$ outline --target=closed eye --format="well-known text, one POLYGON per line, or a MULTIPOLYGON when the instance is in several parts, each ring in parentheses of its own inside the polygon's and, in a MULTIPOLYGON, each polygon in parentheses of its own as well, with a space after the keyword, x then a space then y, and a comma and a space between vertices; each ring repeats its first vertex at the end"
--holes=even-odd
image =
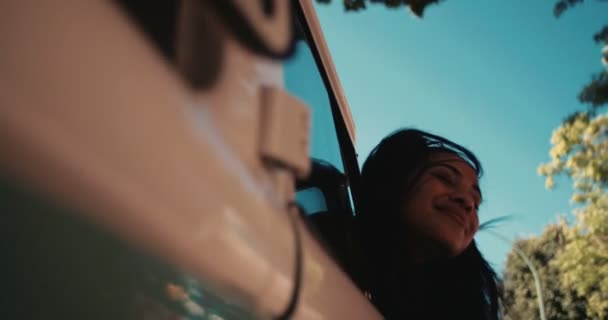
MULTIPOLYGON (((457 182, 457 178, 454 173, 449 170, 445 170, 441 168, 437 168, 430 174, 449 186, 454 186, 457 182)), ((473 200, 474 204, 475 211, 478 211, 481 203, 481 199, 479 196, 479 190, 475 189, 471 195, 473 200)))
POLYGON ((455 184, 455 177, 450 173, 446 170, 438 170, 432 173, 435 177, 451 186, 455 184))

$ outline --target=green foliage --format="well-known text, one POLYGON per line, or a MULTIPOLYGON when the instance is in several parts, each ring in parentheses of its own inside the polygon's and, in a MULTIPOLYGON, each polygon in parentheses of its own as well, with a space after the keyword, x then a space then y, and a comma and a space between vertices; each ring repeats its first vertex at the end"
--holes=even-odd
MULTIPOLYGON (((439 3, 444 0, 368 0, 343 0, 344 7, 346 11, 357 11, 368 8, 367 7, 368 2, 372 4, 382 4, 389 8, 394 9, 402 7, 408 7, 417 17, 422 17, 425 9, 430 5, 439 3)), ((322 3, 330 3, 332 0, 317 0, 317 2, 322 3)))
POLYGON ((573 7, 584 2, 584 0, 559 0, 554 6, 553 12, 556 17, 560 17, 564 12, 573 7))
MULTIPOLYGON (((539 167, 539 173, 546 177, 547 187, 552 189, 554 177, 558 175, 565 175, 571 178, 574 184, 574 192, 572 200, 580 205, 574 212, 574 223, 570 226, 563 224, 562 231, 564 238, 556 252, 553 248, 542 250, 544 254, 551 253, 552 259, 548 262, 538 261, 539 267, 549 269, 554 268, 555 272, 549 274, 545 279, 546 283, 557 282, 562 296, 573 302, 577 309, 584 310, 584 316, 580 319, 608 319, 608 114, 596 114, 588 112, 579 112, 565 121, 561 126, 554 131, 551 139, 552 145, 550 152, 551 161, 539 167)), ((526 240, 532 242, 536 240, 526 240)))
MULTIPOLYGON (((563 218, 557 223, 548 225, 541 236, 518 240, 515 245, 527 255, 536 268, 541 282, 546 318, 558 320, 565 319, 586 319, 587 310, 585 300, 576 294, 575 290, 560 283, 560 266, 554 262, 557 256, 561 254, 562 248, 566 245, 569 227, 563 218)), ((539 311, 537 301, 537 294, 532 273, 522 259, 521 259, 513 249, 508 256, 503 278, 503 301, 505 312, 505 319, 509 320, 526 319, 538 319, 539 311)))
MULTIPOLYGON (((541 165, 538 170, 540 174, 546 177, 546 187, 554 188, 554 178, 559 175, 566 175, 572 179, 574 186, 572 201, 581 205, 575 211, 573 224, 569 225, 562 221, 555 225, 549 225, 539 238, 520 240, 517 244, 533 256, 540 271, 542 280, 548 319, 608 319, 608 114, 599 114, 599 109, 608 104, 608 69, 595 74, 589 83, 583 87, 578 97, 580 102, 591 106, 586 112, 577 112, 570 116, 554 131, 551 139, 550 162, 541 165), (555 240, 553 244, 548 243, 551 239, 555 240), (549 258, 544 260, 538 257, 549 258)), ((529 295, 531 284, 515 255, 510 253, 505 274, 505 308, 512 319, 534 318, 537 309, 529 295)), ((557 18, 572 7, 584 2, 584 0, 562 0, 557 2, 554 8, 554 13, 557 18)), ((604 27, 592 37, 596 43, 608 44, 608 25, 604 27)))
POLYGON ((582 112, 571 118, 554 131, 551 139, 552 147, 550 151, 551 161, 540 166, 538 170, 539 174, 547 177, 546 184, 548 188, 552 188, 555 175, 565 174, 572 178, 574 185, 575 192, 572 198, 573 201, 582 204, 589 203, 606 193, 608 182, 608 115, 601 115, 593 117, 588 113, 582 112))
MULTIPOLYGON (((580 102, 591 106, 589 111, 593 113, 597 111, 598 108, 608 104, 608 69, 598 72, 597 74, 593 75, 591 81, 583 87, 578 97, 580 102)), ((561 0, 555 3, 553 12, 558 19, 564 12, 577 5, 582 4, 585 0, 561 0)), ((598 44, 603 44, 608 45, 608 25, 606 25, 593 35, 593 40, 598 44)), ((597 2, 604 2, 608 4, 608 0, 597 0, 597 2)))
POLYGON ((601 30, 594 34, 593 39, 596 43, 600 44, 601 43, 607 43, 608 45, 608 25, 605 25, 601 30))
POLYGON ((600 107, 608 103, 608 71, 602 71, 592 76, 591 82, 584 86, 580 93, 578 97, 580 102, 587 103, 591 105, 593 109, 600 107))
POLYGON ((559 266, 561 272, 559 277, 564 287, 574 289, 578 297, 583 297, 587 308, 587 317, 594 319, 608 319, 608 194, 604 194, 584 208, 577 210, 576 215, 576 224, 567 232, 567 243, 561 253, 556 257, 555 264, 559 266))
MULTIPOLYGON (((560 0, 555 3, 553 11, 555 17, 559 18, 563 13, 576 6, 581 4, 586 0, 560 0)), ((599 2, 608 2, 607 0, 596 0, 599 2)))

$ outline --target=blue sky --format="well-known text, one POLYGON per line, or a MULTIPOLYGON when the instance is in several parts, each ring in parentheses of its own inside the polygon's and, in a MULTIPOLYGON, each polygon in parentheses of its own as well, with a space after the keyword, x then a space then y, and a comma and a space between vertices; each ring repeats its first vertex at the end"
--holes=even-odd
MULTIPOLYGON (((584 107, 575 99, 579 90, 589 80, 592 73, 601 70, 600 47, 592 41, 592 35, 608 21, 608 5, 592 1, 567 12, 559 20, 552 16, 553 1, 449 0, 427 9, 424 19, 416 19, 406 9, 390 10, 378 5, 372 5, 366 10, 358 13, 344 12, 341 1, 334 0, 332 5, 315 5, 357 128, 357 147, 360 163, 380 139, 393 130, 405 126, 412 126, 444 136, 464 145, 475 152, 484 166, 485 174, 481 181, 485 201, 480 210, 481 221, 504 215, 511 215, 511 219, 494 229, 511 239, 539 234, 547 223, 555 221, 558 214, 569 214, 571 189, 569 180, 558 180, 558 190, 546 191, 543 179, 536 174, 537 165, 548 160, 550 134, 567 114, 584 107)), ((476 238, 487 258, 500 271, 510 246, 481 231, 476 238)))

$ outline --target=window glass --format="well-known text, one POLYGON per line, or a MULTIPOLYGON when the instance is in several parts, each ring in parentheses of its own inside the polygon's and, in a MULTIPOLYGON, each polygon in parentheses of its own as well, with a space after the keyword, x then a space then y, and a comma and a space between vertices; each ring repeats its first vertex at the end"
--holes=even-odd
POLYGON ((323 192, 319 188, 313 187, 298 191, 296 194, 296 200, 298 204, 300 204, 307 214, 309 215, 321 212, 327 212, 327 204, 323 192))
POLYGON ((336 130, 333 119, 331 106, 326 87, 320 74, 313 55, 308 45, 305 41, 301 40, 297 44, 294 55, 284 63, 285 88, 293 95, 305 102, 311 109, 312 116, 311 119, 311 157, 324 160, 330 163, 343 173, 344 171, 336 130))

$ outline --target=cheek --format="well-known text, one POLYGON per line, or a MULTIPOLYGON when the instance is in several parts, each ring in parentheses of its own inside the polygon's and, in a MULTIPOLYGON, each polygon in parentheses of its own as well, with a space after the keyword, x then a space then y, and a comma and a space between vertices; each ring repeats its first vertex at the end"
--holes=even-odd
POLYGON ((402 203, 401 208, 401 215, 406 221, 413 222, 423 219, 428 215, 430 210, 432 210, 432 198, 429 193, 419 189, 414 192, 402 203))
POLYGON ((427 178, 420 181, 413 189, 409 196, 404 196, 404 207, 421 210, 427 210, 432 209, 433 205, 433 199, 438 195, 444 193, 443 186, 430 178, 427 178))
POLYGON ((479 229, 479 220, 477 214, 475 214, 471 221, 469 229, 467 233, 467 238, 466 240, 470 243, 476 234, 479 229))
POLYGON ((479 218, 477 213, 475 213, 473 218, 472 221, 472 231, 474 235, 478 230, 479 228, 479 218))

